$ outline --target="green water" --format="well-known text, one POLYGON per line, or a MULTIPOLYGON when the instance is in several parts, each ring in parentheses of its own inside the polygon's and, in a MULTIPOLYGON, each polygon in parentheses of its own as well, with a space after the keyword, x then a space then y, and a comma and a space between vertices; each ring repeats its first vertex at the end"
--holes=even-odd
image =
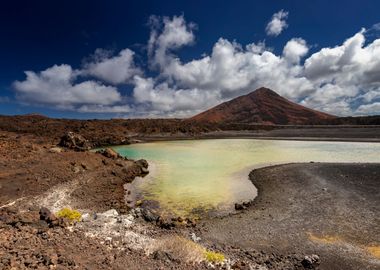
POLYGON ((213 140, 192 140, 157 142, 114 147, 114 149, 124 156, 134 159, 145 158, 150 164, 150 174, 146 177, 137 181, 135 185, 145 200, 157 202, 163 211, 185 216, 197 211, 214 212, 224 212, 232 211, 234 203, 248 200, 256 197, 256 189, 248 179, 249 170, 264 164, 273 164, 295 162, 380 162, 380 144, 374 143, 334 142, 293 141, 273 140, 235 139, 215 139, 213 140))

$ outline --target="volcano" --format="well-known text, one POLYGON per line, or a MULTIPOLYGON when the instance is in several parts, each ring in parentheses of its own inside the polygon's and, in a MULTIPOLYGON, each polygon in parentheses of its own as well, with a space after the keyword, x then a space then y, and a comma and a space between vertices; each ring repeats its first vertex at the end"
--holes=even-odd
POLYGON ((262 87, 246 95, 244 95, 223 103, 190 118, 190 120, 195 121, 214 123, 227 123, 250 124, 281 125, 303 125, 319 123, 336 118, 336 116, 328 114, 311 109, 290 101, 270 89, 262 87))

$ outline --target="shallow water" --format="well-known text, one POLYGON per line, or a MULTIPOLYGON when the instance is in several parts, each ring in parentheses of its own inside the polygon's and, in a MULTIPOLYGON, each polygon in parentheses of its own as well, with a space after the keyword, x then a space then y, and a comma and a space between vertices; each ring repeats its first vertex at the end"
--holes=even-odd
POLYGON ((233 210, 234 203, 250 200, 256 196, 256 189, 248 179, 248 174, 250 170, 261 165, 295 162, 380 162, 380 144, 374 143, 344 142, 323 142, 301 141, 267 140, 241 139, 213 139, 211 140, 192 140, 157 142, 114 147, 114 149, 124 156, 134 159, 144 158, 154 166, 150 166, 151 174, 142 180, 136 181, 136 186, 145 200, 157 202, 163 211, 183 216, 196 215, 203 212, 222 214, 233 210))

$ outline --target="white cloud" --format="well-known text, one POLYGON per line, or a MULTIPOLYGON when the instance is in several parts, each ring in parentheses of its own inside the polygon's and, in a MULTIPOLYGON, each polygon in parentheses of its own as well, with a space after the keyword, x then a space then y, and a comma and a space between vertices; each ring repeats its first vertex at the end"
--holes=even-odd
POLYGON ((132 108, 128 105, 82 105, 76 110, 80 112, 93 113, 127 113, 132 112, 132 108))
POLYGON ((375 114, 380 115, 380 102, 374 102, 376 103, 361 105, 359 106, 356 112, 358 113, 356 114, 361 114, 365 115, 370 114, 375 114))
POLYGON ((148 52, 151 58, 153 65, 165 66, 167 62, 171 58, 170 51, 174 49, 177 49, 185 45, 188 45, 194 42, 194 35, 192 31, 195 26, 193 23, 187 24, 183 16, 175 16, 171 19, 168 17, 163 17, 151 16, 150 21, 151 30, 150 37, 148 43, 148 52))
POLYGON ((280 11, 274 14, 273 15, 271 21, 267 24, 266 29, 266 31, 267 35, 272 36, 278 36, 282 31, 288 27, 288 25, 286 21, 287 18, 289 13, 287 11, 281 10, 280 11))
POLYGON ((119 55, 113 57, 109 55, 110 53, 101 49, 97 49, 94 56, 92 57, 92 61, 85 63, 83 70, 81 71, 83 75, 89 75, 95 77, 104 81, 115 85, 120 84, 124 84, 130 81, 133 76, 142 73, 140 69, 135 66, 134 59, 134 52, 129 49, 125 49, 120 52, 119 55))
POLYGON ((301 38, 294 38, 289 41, 288 41, 283 50, 283 54, 284 58, 291 62, 289 63, 297 64, 300 62, 301 58, 305 56, 308 52, 308 47, 306 43, 306 41, 301 38))
POLYGON ((77 105, 82 104, 90 104, 109 105, 121 100, 121 96, 117 89, 113 87, 104 85, 95 81, 85 81, 76 84, 72 82, 76 79, 78 72, 74 70, 68 65, 55 65, 39 73, 36 73, 32 71, 26 71, 25 73, 27 77, 24 81, 16 81, 13 85, 19 99, 25 102, 35 104, 42 104, 64 108, 72 108, 77 105))
POLYGON ((193 113, 197 109, 208 107, 218 102, 219 97, 217 92, 209 91, 203 91, 195 88, 191 89, 178 89, 172 88, 165 82, 158 84, 151 78, 144 78, 137 76, 135 78, 135 86, 133 94, 136 102, 138 103, 147 105, 150 110, 158 111, 165 115, 166 113, 179 114, 183 114, 183 112, 193 113))
MULTIPOLYGON (((369 103, 373 102, 379 97, 380 89, 380 77, 377 75, 380 74, 380 40, 375 40, 371 43, 365 45, 365 30, 364 29, 345 41, 342 45, 332 48, 323 48, 319 51, 315 53, 306 60, 304 65, 306 78, 313 82, 315 86, 315 91, 303 102, 305 105, 317 108, 322 104, 326 107, 334 108, 332 101, 345 101, 349 108, 355 107, 354 103, 360 100, 365 103, 369 103), (330 90, 326 91, 327 87, 330 90)), ((335 107, 335 112, 339 114, 350 114, 363 113, 363 111, 347 110, 343 113, 339 111, 339 108, 335 107)), ((370 105, 365 108, 372 108, 370 105)))
POLYGON ((377 23, 373 25, 369 30, 380 31, 380 23, 377 23))

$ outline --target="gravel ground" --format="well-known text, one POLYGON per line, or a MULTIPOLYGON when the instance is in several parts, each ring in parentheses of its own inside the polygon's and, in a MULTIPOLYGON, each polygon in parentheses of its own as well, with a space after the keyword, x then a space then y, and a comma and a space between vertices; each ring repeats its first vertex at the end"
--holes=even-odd
POLYGON ((258 190, 258 196, 248 209, 236 215, 219 219, 201 221, 200 238, 222 247, 227 244, 243 249, 251 248, 284 254, 299 253, 303 254, 310 253, 318 254, 321 259, 320 269, 380 269, 380 164, 352 164, 309 163, 281 165, 254 170, 250 174, 250 178, 258 190))

